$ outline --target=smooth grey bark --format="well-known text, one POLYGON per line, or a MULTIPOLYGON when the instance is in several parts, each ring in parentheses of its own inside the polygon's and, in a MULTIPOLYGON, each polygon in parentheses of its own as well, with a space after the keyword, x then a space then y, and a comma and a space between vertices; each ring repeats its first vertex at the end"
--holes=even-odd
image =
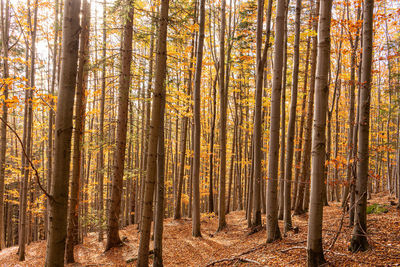
POLYGON ((308 224, 307 253, 307 266, 319 266, 325 263, 323 252, 322 243, 323 194, 325 165, 326 129, 326 120, 329 92, 329 84, 328 80, 330 65, 330 32, 332 5, 332 0, 321 0, 320 5, 318 28, 318 50, 316 76, 315 91, 314 123, 312 129, 312 153, 311 176, 310 210, 308 224))
POLYGON ((364 12, 362 44, 362 54, 361 77, 359 117, 358 145, 357 158, 358 156, 357 169, 357 176, 355 192, 355 211, 354 226, 351 240, 350 249, 352 252, 363 251, 367 250, 369 245, 367 238, 367 190, 368 178, 369 156, 369 137, 371 92, 372 69, 373 45, 373 22, 374 0, 364 0, 364 12))
POLYGON ((285 168, 284 185, 284 210, 283 214, 284 224, 284 233, 292 229, 291 212, 291 188, 292 174, 293 160, 294 148, 295 126, 296 118, 297 96, 298 84, 299 64, 300 52, 299 54, 300 38, 301 10, 302 6, 302 0, 296 0, 295 31, 294 49, 293 58, 292 86, 291 91, 291 97, 289 117, 287 137, 286 160, 285 168))
POLYGON ((282 76, 284 48, 285 9, 286 0, 278 0, 277 5, 277 10, 275 24, 275 28, 274 61, 272 83, 271 108, 270 111, 270 133, 268 159, 268 169, 267 192, 266 202, 267 212, 267 244, 281 238, 278 222, 278 201, 277 196, 278 174, 279 150, 280 113, 282 82, 282 76))

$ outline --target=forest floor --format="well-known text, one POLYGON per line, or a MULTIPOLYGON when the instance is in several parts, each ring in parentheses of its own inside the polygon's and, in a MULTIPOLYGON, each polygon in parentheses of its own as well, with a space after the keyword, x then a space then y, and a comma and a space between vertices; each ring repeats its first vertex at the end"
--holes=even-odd
MULTIPOLYGON (((227 215, 227 228, 223 231, 216 233, 218 217, 202 215, 201 224, 202 238, 195 238, 191 236, 191 220, 186 218, 181 220, 166 219, 164 223, 163 260, 165 266, 305 266, 306 260, 307 220, 309 215, 293 216, 293 225, 299 229, 298 234, 291 230, 282 240, 266 245, 266 234, 265 227, 259 232, 249 235, 245 213, 241 210, 227 215)), ((325 258, 330 266, 400 266, 400 211, 390 204, 391 199, 383 195, 375 195, 368 203, 384 205, 389 210, 385 213, 374 213, 368 215, 368 238, 371 248, 365 252, 353 254, 348 251, 349 242, 352 230, 348 225, 348 212, 343 218, 343 213, 339 203, 331 201, 330 206, 324 208, 323 233, 323 244, 325 251, 325 258), (342 228, 336 242, 332 245, 340 229, 341 224, 342 228)), ((121 230, 120 235, 127 238, 124 246, 104 252, 105 242, 99 244, 96 233, 90 234, 84 239, 84 243, 76 247, 75 252, 76 263, 68 266, 135 266, 138 248, 139 236, 136 225, 131 225, 121 230)), ((27 246, 26 262, 18 263, 17 247, 12 247, 0 251, 0 266, 44 266, 46 241, 39 241, 27 246)), ((280 229, 284 227, 280 220, 280 229)))

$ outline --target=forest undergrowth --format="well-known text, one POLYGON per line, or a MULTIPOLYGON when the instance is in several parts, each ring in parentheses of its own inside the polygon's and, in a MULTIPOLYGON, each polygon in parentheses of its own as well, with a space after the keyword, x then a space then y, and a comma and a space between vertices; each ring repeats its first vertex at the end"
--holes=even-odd
MULTIPOLYGON (((237 211, 227 214, 228 227, 220 232, 216 232, 218 225, 218 217, 212 214, 201 214, 202 238, 191 237, 191 219, 185 218, 180 220, 166 219, 164 224, 163 249, 164 266, 304 266, 306 262, 306 248, 308 215, 293 216, 293 224, 296 230, 288 232, 285 238, 270 244, 266 244, 266 235, 265 226, 261 231, 251 234, 247 224, 244 211, 237 211)), ((368 240, 371 247, 367 252, 351 254, 348 249, 352 228, 348 226, 348 212, 343 217, 343 210, 338 202, 330 202, 328 207, 324 207, 323 230, 323 237, 325 256, 329 266, 400 266, 400 212, 393 203, 393 199, 380 192, 368 201, 368 206, 374 207, 368 217, 368 240), (376 209, 377 205, 382 209, 376 209)), ((119 231, 125 243, 122 247, 113 249, 104 253, 105 243, 97 242, 97 233, 90 233, 84 240, 83 244, 77 245, 75 251, 76 263, 67 266, 135 266, 138 251, 139 235, 136 225, 131 225, 119 231)), ((27 254, 25 263, 18 262, 17 246, 4 249, 0 253, 0 266, 43 266, 45 261, 46 245, 45 241, 33 242, 27 246, 27 254)), ((263 226, 266 219, 263 215, 263 226)), ((281 220, 280 226, 281 230, 283 225, 281 220)), ((150 263, 153 258, 150 254, 150 263)))

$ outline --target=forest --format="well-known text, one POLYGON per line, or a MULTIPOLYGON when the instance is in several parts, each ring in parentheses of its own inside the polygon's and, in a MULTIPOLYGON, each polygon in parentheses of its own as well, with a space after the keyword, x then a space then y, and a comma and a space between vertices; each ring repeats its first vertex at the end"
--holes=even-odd
POLYGON ((400 266, 400 3, 395 0, 0 0, 0 266, 311 266, 400 266))

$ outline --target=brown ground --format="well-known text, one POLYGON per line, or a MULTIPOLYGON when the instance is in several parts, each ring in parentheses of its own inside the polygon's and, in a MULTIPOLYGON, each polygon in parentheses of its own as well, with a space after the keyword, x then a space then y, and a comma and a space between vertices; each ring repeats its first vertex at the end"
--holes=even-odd
MULTIPOLYGON (((191 238, 191 221, 187 219, 176 221, 169 219, 165 220, 164 229, 164 252, 163 257, 165 266, 203 266, 221 259, 230 259, 217 264, 221 266, 229 265, 236 266, 304 266, 306 258, 307 215, 293 217, 294 226, 299 226, 299 233, 290 232, 280 241, 270 244, 265 244, 266 236, 265 229, 249 236, 244 211, 230 213, 227 217, 228 228, 221 233, 215 233, 218 221, 216 217, 203 216, 201 222, 202 238, 191 238)), ((342 230, 334 246, 328 250, 338 231, 342 215, 339 203, 330 203, 330 207, 325 207, 324 212, 323 236, 325 253, 325 257, 330 266, 400 266, 400 213, 394 206, 390 206, 388 213, 368 215, 368 237, 371 249, 363 253, 352 254, 347 251, 351 232, 351 228, 347 227, 348 217, 346 213, 342 230)), ((75 252, 77 263, 69 266, 127 266, 126 261, 137 258, 138 240, 138 232, 135 225, 121 230, 121 236, 126 236, 128 240, 125 246, 104 253, 104 244, 96 242, 96 234, 91 234, 84 240, 84 244, 77 246, 75 252)), ((0 266, 43 266, 45 255, 45 241, 30 244, 27 248, 27 261, 19 264, 17 254, 17 247, 8 248, 0 252, 0 266)), ((368 202, 390 205, 389 198, 378 195, 368 202)), ((129 266, 134 266, 136 262, 134 261, 129 266)), ((282 230, 282 222, 280 224, 282 230)))

